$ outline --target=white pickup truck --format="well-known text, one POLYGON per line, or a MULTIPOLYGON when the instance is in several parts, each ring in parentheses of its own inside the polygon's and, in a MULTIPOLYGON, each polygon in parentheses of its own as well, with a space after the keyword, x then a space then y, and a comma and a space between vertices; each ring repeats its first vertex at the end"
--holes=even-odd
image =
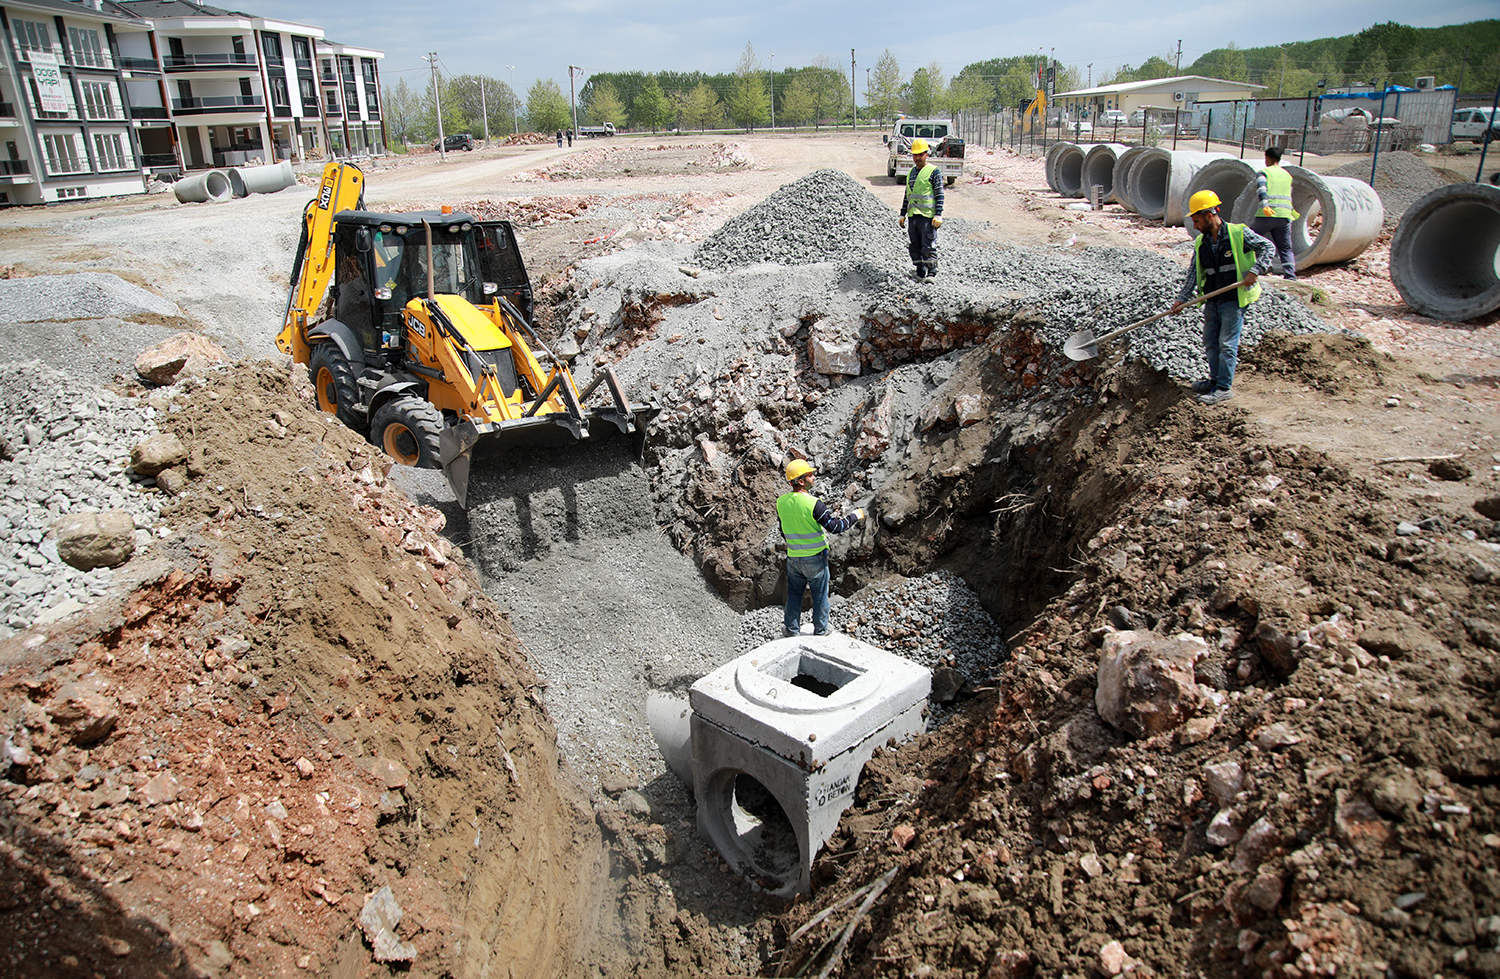
POLYGON ((881 137, 888 149, 887 173, 889 177, 904 181, 913 164, 910 148, 913 139, 922 138, 930 145, 928 162, 942 170, 946 186, 951 186, 963 175, 964 159, 964 141, 957 136, 957 128, 951 121, 944 119, 921 119, 898 117, 893 126, 892 132, 881 137))
POLYGON ((1452 139, 1457 140, 1463 139, 1487 143, 1493 139, 1500 138, 1500 121, 1492 120, 1490 108, 1467 108, 1458 110, 1453 114, 1452 129, 1452 139))

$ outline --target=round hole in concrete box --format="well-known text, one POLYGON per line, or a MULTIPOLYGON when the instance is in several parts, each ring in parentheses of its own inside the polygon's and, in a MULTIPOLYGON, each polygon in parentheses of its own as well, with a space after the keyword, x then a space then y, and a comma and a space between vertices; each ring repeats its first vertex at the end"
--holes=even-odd
POLYGON ((727 783, 728 804, 723 810, 729 820, 727 844, 737 852, 724 855, 738 863, 743 872, 771 879, 757 882, 769 890, 777 890, 797 874, 800 856, 800 847, 792 825, 781 805, 760 781, 745 772, 737 772, 727 783))

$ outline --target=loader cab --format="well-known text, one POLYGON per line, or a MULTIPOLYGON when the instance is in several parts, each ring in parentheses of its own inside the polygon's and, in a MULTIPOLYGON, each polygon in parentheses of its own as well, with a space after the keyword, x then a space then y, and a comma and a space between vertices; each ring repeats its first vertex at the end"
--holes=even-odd
POLYGON ((528 274, 523 263, 513 227, 509 221, 477 222, 476 242, 483 281, 496 284, 499 294, 508 298, 522 314, 528 323, 533 322, 533 294, 528 274))

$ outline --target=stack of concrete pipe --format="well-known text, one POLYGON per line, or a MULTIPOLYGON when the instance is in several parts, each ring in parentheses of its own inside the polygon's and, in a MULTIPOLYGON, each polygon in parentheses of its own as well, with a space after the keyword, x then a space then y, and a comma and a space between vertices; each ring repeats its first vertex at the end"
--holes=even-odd
POLYGON ((190 175, 176 181, 173 185, 174 193, 179 203, 216 203, 229 199, 232 193, 232 188, 228 174, 221 170, 209 170, 190 175))
POLYGON ((245 197, 252 193, 274 193, 297 184, 290 161, 283 161, 275 164, 257 167, 234 168, 229 171, 229 179, 233 195, 237 198, 245 197))
POLYGON ((1129 148, 1125 144, 1105 143, 1092 146, 1085 155, 1082 170, 1084 196, 1091 196, 1093 187, 1098 186, 1102 188, 1102 202, 1111 202, 1115 200, 1114 172, 1118 156, 1129 148))
POLYGON ((1500 187, 1476 183, 1457 183, 1433 190, 1408 208, 1403 215, 1392 240, 1390 256, 1391 279, 1405 301, 1423 315, 1447 321, 1466 321, 1500 308, 1500 216, 1500 187))
MULTIPOLYGON (((1291 239, 1298 269, 1350 260, 1364 252, 1382 231, 1384 218, 1383 206, 1373 187, 1359 179, 1322 175, 1296 165, 1283 165, 1292 178, 1292 206, 1300 215, 1291 224, 1291 239)), ((1254 178, 1238 196, 1226 217, 1237 223, 1249 224, 1261 210, 1254 178)), ((1488 260, 1493 265, 1493 249, 1488 260)))
POLYGON ((1045 158, 1045 174, 1049 188, 1055 192, 1061 192, 1056 180, 1054 164, 1059 154, 1067 148, 1076 148, 1076 144, 1068 142, 1058 142, 1048 149, 1045 158))

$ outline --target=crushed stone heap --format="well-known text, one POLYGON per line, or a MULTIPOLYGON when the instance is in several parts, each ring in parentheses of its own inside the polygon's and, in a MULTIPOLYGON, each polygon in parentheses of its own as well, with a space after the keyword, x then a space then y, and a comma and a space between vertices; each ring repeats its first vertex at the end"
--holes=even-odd
POLYGON ((702 243, 693 256, 694 263, 710 269, 739 268, 765 262, 787 265, 802 265, 848 258, 852 251, 878 250, 884 253, 898 249, 894 211, 844 172, 823 168, 783 186, 759 204, 732 219, 702 243))

